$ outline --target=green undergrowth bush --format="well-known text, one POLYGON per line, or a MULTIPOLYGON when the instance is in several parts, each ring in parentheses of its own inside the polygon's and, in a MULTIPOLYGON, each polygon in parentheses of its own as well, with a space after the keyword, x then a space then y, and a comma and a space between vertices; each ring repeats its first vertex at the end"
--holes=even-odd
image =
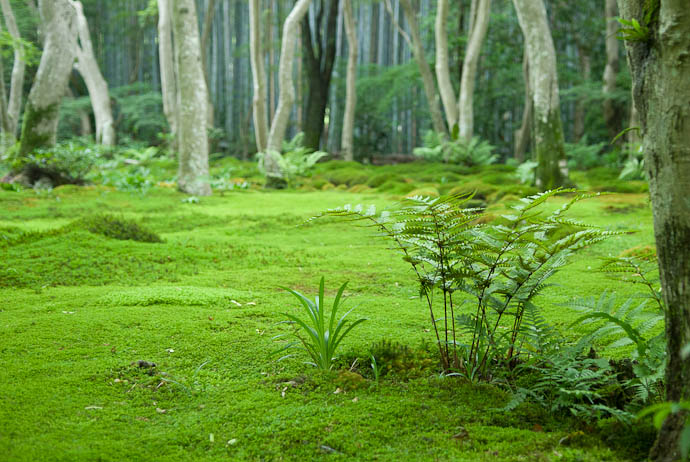
POLYGON ((425 160, 432 162, 440 162, 464 165, 469 167, 478 166, 485 166, 495 163, 498 157, 493 153, 494 149, 488 142, 476 137, 467 140, 459 136, 457 125, 450 135, 438 133, 431 131, 426 133, 423 140, 424 146, 413 149, 414 155, 425 160))

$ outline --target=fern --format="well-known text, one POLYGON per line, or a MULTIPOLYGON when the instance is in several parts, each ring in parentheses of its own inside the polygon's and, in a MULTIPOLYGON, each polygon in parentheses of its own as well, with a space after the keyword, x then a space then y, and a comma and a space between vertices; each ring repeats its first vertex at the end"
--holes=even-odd
MULTIPOLYGON (((377 213, 375 208, 349 205, 324 212, 319 217, 328 216, 361 223, 377 228, 381 235, 391 240, 402 253, 404 260, 412 266, 419 285, 419 292, 429 311, 444 372, 457 371, 469 377, 491 378, 494 364, 514 361, 521 351, 523 318, 528 310, 536 310, 532 300, 549 286, 548 280, 567 264, 572 254, 615 233, 604 231, 565 219, 564 215, 577 202, 592 195, 577 194, 554 212, 547 213, 543 207, 549 199, 574 190, 553 190, 525 198, 508 213, 491 224, 481 224, 482 210, 467 207, 472 195, 454 195, 438 198, 413 197, 404 201, 397 209, 377 213), (468 339, 466 344, 461 342, 460 335, 468 339)), ((533 312, 530 316, 534 322, 536 316, 533 312)))

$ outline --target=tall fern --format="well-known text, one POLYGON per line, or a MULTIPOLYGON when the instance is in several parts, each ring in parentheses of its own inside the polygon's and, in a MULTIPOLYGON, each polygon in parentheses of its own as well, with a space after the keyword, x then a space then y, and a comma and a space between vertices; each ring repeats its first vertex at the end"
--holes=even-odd
POLYGON ((527 310, 536 309, 533 300, 547 287, 549 278, 567 264, 572 254, 615 233, 601 230, 564 217, 575 203, 592 195, 559 189, 524 198, 511 211, 490 224, 482 224, 483 210, 466 207, 472 195, 454 195, 438 198, 413 197, 402 202, 396 210, 378 213, 374 207, 348 206, 327 211, 318 216, 339 217, 348 221, 363 222, 378 229, 382 235, 392 240, 414 270, 419 285, 420 295, 427 305, 438 344, 441 363, 445 371, 458 371, 473 377, 487 378, 491 376, 491 367, 498 362, 511 361, 519 354, 523 320, 527 310), (544 206, 549 199, 567 193, 574 194, 564 205, 549 213, 544 206))

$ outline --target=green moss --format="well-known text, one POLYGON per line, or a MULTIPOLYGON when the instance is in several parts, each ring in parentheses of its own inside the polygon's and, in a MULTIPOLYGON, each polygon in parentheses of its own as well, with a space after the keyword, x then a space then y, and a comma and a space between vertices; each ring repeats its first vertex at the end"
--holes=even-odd
POLYGON ((325 179, 337 186, 342 185, 352 186, 358 184, 366 184, 369 179, 369 174, 361 169, 353 168, 349 167, 344 169, 332 170, 322 173, 325 179))
POLYGON ((75 225, 95 234, 100 234, 106 237, 122 240, 131 240, 139 242, 156 243, 162 242, 162 239, 156 234, 134 221, 120 217, 120 218, 110 215, 97 215, 86 217, 76 222, 75 225))
POLYGON ((54 104, 38 109, 29 101, 25 108, 18 157, 19 159, 38 148, 48 147, 54 144, 56 135, 55 131, 45 131, 44 126, 52 127, 54 125, 57 129, 57 120, 59 112, 59 103, 54 104))

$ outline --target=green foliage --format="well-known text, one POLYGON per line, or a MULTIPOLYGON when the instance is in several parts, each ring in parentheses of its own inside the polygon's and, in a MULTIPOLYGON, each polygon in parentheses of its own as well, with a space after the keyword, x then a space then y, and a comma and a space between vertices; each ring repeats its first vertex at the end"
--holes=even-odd
POLYGON ((519 352, 523 321, 526 311, 535 308, 533 301, 548 285, 547 280, 566 264, 572 254, 616 233, 599 230, 563 216, 577 202, 592 195, 578 194, 553 212, 545 213, 543 206, 549 198, 572 190, 555 190, 525 198, 492 225, 481 225, 481 209, 465 208, 472 197, 468 195, 453 195, 436 199, 414 197, 403 202, 397 211, 377 213, 375 207, 350 206, 329 210, 322 215, 369 222, 393 242, 413 269, 418 281, 420 297, 425 300, 437 340, 442 368, 445 372, 457 371, 471 379, 491 379, 493 366, 515 360, 519 352), (464 344, 461 336, 463 332, 472 340, 464 344))
POLYGON ((534 185, 535 182, 536 168, 538 164, 536 161, 526 161, 518 166, 515 173, 519 180, 523 184, 530 185, 534 185))
POLYGON ((573 170, 575 169, 586 170, 603 165, 606 161, 601 154, 603 149, 607 146, 607 142, 602 142, 590 145, 587 141, 587 137, 586 136, 576 143, 566 143, 565 146, 566 156, 568 160, 568 167, 573 170))
POLYGON ((283 153, 282 155, 276 151, 267 150, 266 152, 260 152, 256 154, 259 170, 265 177, 266 173, 264 166, 266 156, 271 156, 286 177, 289 185, 294 186, 300 177, 306 176, 309 172, 320 159, 328 155, 328 153, 321 151, 312 152, 312 150, 303 146, 304 133, 300 132, 291 140, 283 143, 283 153))
POLYGON ((86 217, 78 221, 76 225, 83 228, 92 233, 99 234, 110 238, 122 240, 131 240, 139 242, 156 243, 160 243, 164 241, 155 233, 147 229, 137 222, 120 217, 116 217, 112 215, 103 214, 86 217))
POLYGON ((457 131, 449 138, 444 134, 428 131, 424 137, 424 147, 419 147, 414 149, 414 155, 431 162, 441 162, 464 165, 469 167, 476 166, 486 166, 492 164, 497 160, 497 156, 493 154, 494 147, 477 137, 474 137, 469 141, 458 136, 457 131))
MULTIPOLYGON (((343 284, 339 289, 335 298, 329 315, 326 314, 324 306, 325 295, 324 282, 325 278, 321 277, 319 288, 319 292, 313 301, 293 289, 285 289, 297 297, 307 314, 307 321, 303 320, 296 316, 288 313, 284 313, 291 323, 295 324, 296 328, 293 334, 298 338, 299 342, 290 343, 276 352, 281 352, 301 344, 301 348, 307 351, 312 360, 310 364, 325 371, 331 369, 339 345, 351 330, 367 319, 361 318, 348 325, 348 321, 345 319, 354 308, 345 313, 337 322, 337 311, 341 304, 341 300, 347 283, 343 284)), ((287 355, 280 359, 291 356, 287 355)))
POLYGON ((437 365, 437 363, 429 352, 423 349, 414 349, 398 342, 387 340, 382 340, 372 345, 370 352, 370 356, 372 359, 372 367, 376 380, 389 374, 393 374, 398 378, 403 380, 421 377, 434 371, 437 365))
POLYGON ((130 136, 135 139, 143 141, 148 145, 156 145, 159 141, 159 133, 168 131, 168 124, 163 112, 162 96, 159 91, 154 91, 149 85, 135 84, 113 89, 110 94, 117 101, 114 110, 114 115, 118 121, 116 125, 119 138, 130 136))
POLYGON ((633 157, 628 159, 625 163, 623 168, 619 176, 619 179, 624 180, 646 180, 647 176, 644 163, 644 159, 640 158, 633 157))
POLYGON ((14 38, 8 31, 0 31, 0 52, 2 58, 6 58, 13 54, 16 49, 20 48, 22 51, 22 58, 27 66, 32 66, 37 65, 40 61, 41 52, 33 43, 22 38, 14 38))
POLYGON ((9 160, 11 167, 14 171, 22 171, 26 173, 32 183, 44 176, 49 178, 54 186, 65 184, 84 184, 90 172, 97 163, 98 158, 101 154, 97 147, 78 139, 60 143, 48 149, 37 149, 23 156, 19 156, 17 152, 9 160))

